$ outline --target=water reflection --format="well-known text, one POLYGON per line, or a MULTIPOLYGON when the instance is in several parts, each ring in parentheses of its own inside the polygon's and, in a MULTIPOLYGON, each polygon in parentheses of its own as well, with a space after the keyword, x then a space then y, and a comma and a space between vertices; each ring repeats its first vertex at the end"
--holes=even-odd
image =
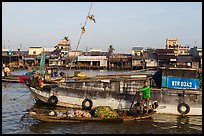
MULTIPOLYGON (((173 115, 155 114, 152 118, 148 119, 134 121, 124 122, 97 122, 63 123, 53 123, 43 122, 36 119, 30 118, 28 117, 28 113, 27 113, 22 122, 22 130, 19 132, 28 132, 33 133, 54 134, 54 133, 61 134, 192 134, 196 133, 197 134, 201 134, 202 132, 202 117, 200 116, 179 116, 173 115)), ((34 104, 31 109, 33 108, 44 109, 48 109, 52 110, 50 108, 44 105, 38 105, 34 104)), ((58 110, 63 107, 57 107, 58 110)), ((29 111, 30 109, 26 110, 29 111)))
POLYGON ((171 115, 157 114, 154 116, 154 120, 153 127, 154 125, 156 129, 159 128, 159 132, 161 133, 170 134, 191 134, 195 133, 199 134, 202 133, 202 116, 185 116, 171 115))

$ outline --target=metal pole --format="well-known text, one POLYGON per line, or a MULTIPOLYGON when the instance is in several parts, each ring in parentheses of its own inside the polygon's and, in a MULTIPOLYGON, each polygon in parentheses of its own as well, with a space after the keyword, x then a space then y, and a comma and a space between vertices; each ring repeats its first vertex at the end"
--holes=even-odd
POLYGON ((9 65, 10 67, 11 60, 11 56, 9 56, 9 65))

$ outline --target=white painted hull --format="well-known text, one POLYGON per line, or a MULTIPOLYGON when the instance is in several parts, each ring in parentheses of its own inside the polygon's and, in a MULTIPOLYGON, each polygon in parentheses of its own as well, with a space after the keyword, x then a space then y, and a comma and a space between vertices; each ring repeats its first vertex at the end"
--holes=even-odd
MULTIPOLYGON (((159 105, 159 106, 156 110, 157 113, 160 114, 167 114, 178 115, 182 115, 178 112, 177 107, 177 105, 159 105)), ((190 106, 190 110, 188 114, 185 115, 194 116, 202 116, 202 106, 200 107, 194 107, 190 106)))
MULTIPOLYGON (((158 100, 159 107, 156 110, 157 113, 163 114, 167 114, 182 115, 178 112, 177 108, 178 104, 179 104, 177 95, 161 93, 163 94, 161 95, 158 93, 152 93, 152 100, 158 100), (154 95, 155 98, 153 98, 154 95)), ((93 104, 93 108, 99 106, 109 106, 114 109, 121 109, 119 108, 125 109, 129 109, 131 104, 132 99, 127 100, 121 99, 115 99, 112 97, 106 96, 108 97, 100 98, 102 97, 89 98, 92 100, 93 104)), ((77 108, 82 108, 82 103, 86 97, 86 95, 84 95, 80 97, 76 97, 69 95, 69 93, 62 95, 64 94, 60 94, 56 93, 55 95, 58 99, 57 107, 58 106, 70 107, 77 108)), ((31 93, 35 100, 38 100, 48 103, 48 99, 52 96, 54 91, 49 92, 51 93, 45 92, 43 92, 32 87, 30 87, 31 93)), ((188 100, 187 103, 190 107, 190 112, 185 115, 202 115, 202 103, 200 102, 196 102, 190 101, 187 99, 185 100, 188 100)), ((64 92, 67 91, 69 92, 69 90, 64 90, 64 92)), ((78 93, 74 91, 76 94, 78 93)))
MULTIPOLYGON (((93 108, 99 106, 109 106, 114 109, 118 109, 120 108, 125 109, 129 109, 131 104, 131 101, 127 101, 115 99, 108 97, 109 98, 99 99, 91 99, 93 103, 93 108)), ((81 98, 66 96, 56 94, 55 96, 59 99, 58 100, 57 106, 61 106, 77 108, 82 108, 82 102, 83 102, 85 98, 81 98)), ((31 93, 33 97, 36 101, 40 101, 39 100, 45 103, 48 103, 49 96, 53 95, 45 92, 43 92, 32 87, 30 87, 31 93)))

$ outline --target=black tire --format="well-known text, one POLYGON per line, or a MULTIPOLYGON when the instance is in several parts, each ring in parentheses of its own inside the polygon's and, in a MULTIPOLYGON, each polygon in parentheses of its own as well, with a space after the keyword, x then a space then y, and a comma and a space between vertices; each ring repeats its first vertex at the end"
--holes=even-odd
POLYGON ((178 112, 182 114, 182 115, 187 114, 190 112, 190 106, 188 104, 184 103, 180 103, 177 108, 178 112), (184 112, 182 109, 183 105, 186 109, 184 112))
POLYGON ((64 77, 65 75, 65 73, 64 72, 60 72, 60 76, 64 77))
POLYGON ((92 108, 93 104, 92 100, 90 99, 85 99, 82 103, 82 109, 85 110, 90 110, 92 108), (87 105, 88 102, 88 107, 87 105))
POLYGON ((53 106, 57 106, 56 105, 58 102, 58 98, 56 96, 52 95, 48 100, 48 103, 53 106))
POLYGON ((159 106, 157 101, 154 101, 152 105, 152 108, 155 109, 159 106))

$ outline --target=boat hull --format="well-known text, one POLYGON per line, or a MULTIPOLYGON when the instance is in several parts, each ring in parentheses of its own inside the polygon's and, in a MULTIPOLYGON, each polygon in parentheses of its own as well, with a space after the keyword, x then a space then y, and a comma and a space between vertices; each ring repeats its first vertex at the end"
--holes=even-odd
MULTIPOLYGON (((190 109, 189 110, 189 111, 186 115, 192 116, 193 115, 197 116, 197 115, 201 116, 202 114, 202 91, 200 90, 195 90, 171 89, 164 88, 162 89, 152 89, 151 92, 151 97, 157 99, 159 106, 156 110, 158 114, 170 114, 177 115, 181 115, 183 114, 179 112, 179 107, 182 108, 178 105, 184 104, 182 103, 188 104, 186 105, 190 107, 185 107, 190 109)), ((183 105, 183 110, 188 110, 184 107, 183 105)))
MULTIPOLYGON (((65 92, 62 90, 57 92, 57 94, 55 90, 48 91, 46 90, 39 90, 33 87, 29 87, 32 95, 36 102, 40 102, 39 101, 44 103, 49 104, 49 98, 54 95, 55 96, 57 97, 58 101, 59 102, 55 105, 57 106, 60 106, 74 108, 82 108, 82 104, 85 99, 88 98, 93 102, 93 108, 99 106, 109 106, 114 109, 129 109, 132 102, 133 95, 126 95, 131 98, 128 98, 128 100, 126 96, 126 100, 119 97, 118 99, 116 95, 114 98, 113 94, 107 94, 107 92, 100 94, 100 92, 95 92, 97 97, 91 96, 89 95, 92 93, 81 90, 74 90, 70 89, 66 91, 66 94, 61 94, 65 92)), ((58 90, 60 90, 59 87, 58 90)), ((123 95, 118 95, 121 96, 123 95)))
POLYGON ((21 80, 20 82, 19 76, 13 76, 15 77, 11 76, 13 77, 2 77, 2 82, 8 82, 17 83, 21 83, 21 80))
POLYGON ((93 117, 89 118, 81 117, 58 117, 46 115, 40 114, 36 114, 36 112, 30 112, 29 115, 31 117, 37 119, 41 121, 48 122, 64 123, 79 122, 85 122, 90 121, 88 122, 92 121, 96 122, 100 121, 104 122, 105 120, 105 122, 109 121, 114 122, 112 121, 117 122, 122 122, 133 121, 145 119, 151 118, 152 116, 155 112, 152 112, 148 114, 137 116, 130 116, 115 118, 99 118, 93 117))
MULTIPOLYGON (((135 94, 135 89, 140 88, 143 84, 144 80, 136 78, 135 79, 127 78, 123 79, 102 79, 86 80, 66 82, 61 83, 58 87, 53 88, 48 91, 44 90, 38 90, 34 88, 31 88, 31 91, 36 101, 42 101, 47 104, 51 96, 56 96, 58 100, 56 106, 60 106, 76 108, 82 108, 82 105, 85 99, 90 99, 93 104, 93 108, 99 106, 109 106, 114 109, 129 109, 135 94)), ((159 107, 156 109, 158 113, 167 114, 184 115, 178 109, 178 105, 182 103, 186 103, 190 108, 189 112, 186 112, 185 115, 198 115, 202 115, 202 90, 173 89, 163 88, 159 89, 151 87, 151 99, 150 103, 154 101, 158 101, 159 107)), ((136 101, 140 98, 137 96, 136 101)))

